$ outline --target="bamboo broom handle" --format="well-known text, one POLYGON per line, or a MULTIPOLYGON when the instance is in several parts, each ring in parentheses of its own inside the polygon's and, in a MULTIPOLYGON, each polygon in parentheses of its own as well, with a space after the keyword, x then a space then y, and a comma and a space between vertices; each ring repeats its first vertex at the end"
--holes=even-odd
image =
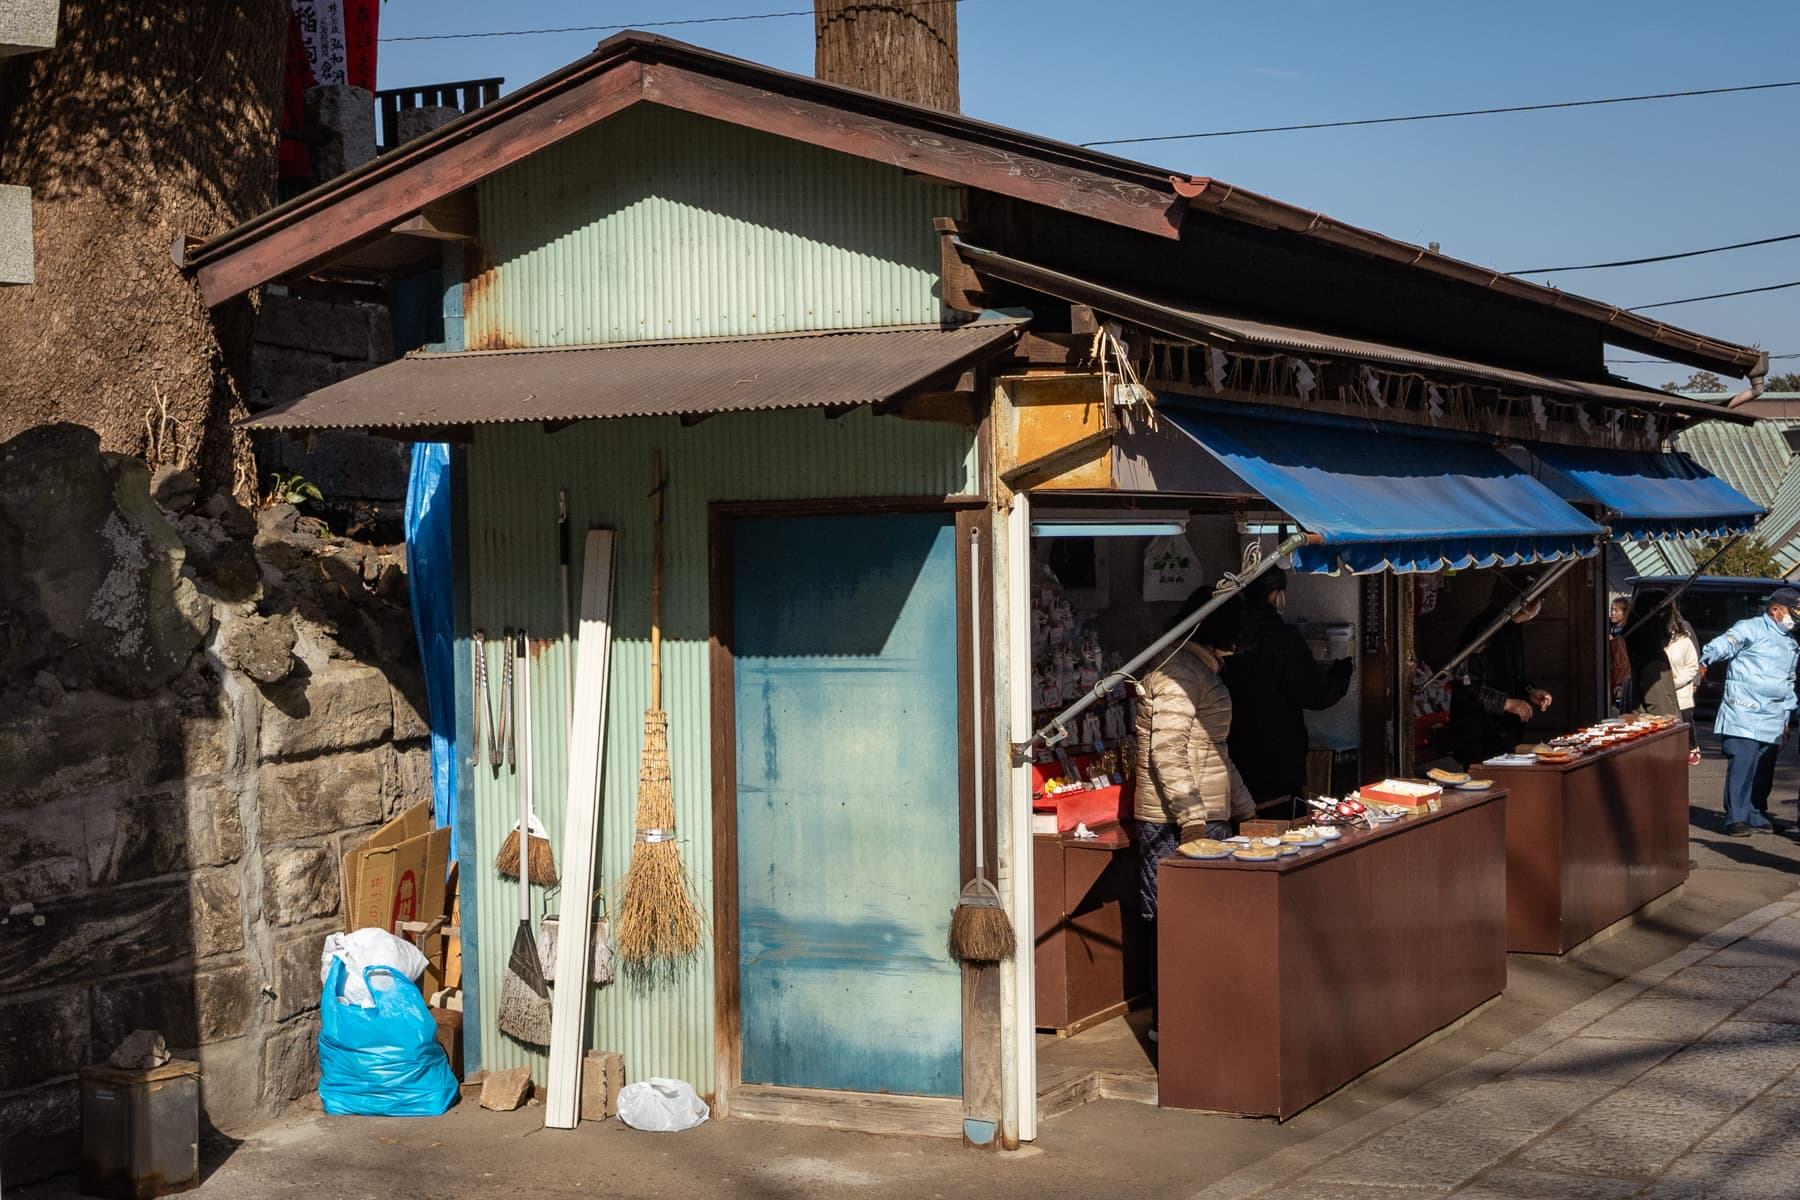
POLYGON ((652 676, 651 709, 661 711, 661 631, 660 620, 663 584, 663 481, 661 451, 653 451, 653 574, 651 596, 651 664, 652 676))

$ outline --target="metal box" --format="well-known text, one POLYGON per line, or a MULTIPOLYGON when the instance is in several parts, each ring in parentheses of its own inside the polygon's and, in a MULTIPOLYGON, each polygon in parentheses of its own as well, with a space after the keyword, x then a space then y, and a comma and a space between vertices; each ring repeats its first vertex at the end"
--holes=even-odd
POLYGON ((89 1196, 138 1200, 189 1190, 198 1186, 198 1103, 199 1065, 193 1061, 173 1060, 157 1068, 129 1070, 103 1066, 84 1068, 81 1073, 82 1142, 81 1192, 89 1196))

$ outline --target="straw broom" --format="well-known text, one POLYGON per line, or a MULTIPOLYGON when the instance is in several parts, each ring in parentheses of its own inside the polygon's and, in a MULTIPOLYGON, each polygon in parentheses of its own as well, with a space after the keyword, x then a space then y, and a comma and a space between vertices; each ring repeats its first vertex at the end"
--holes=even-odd
MULTIPOLYGON (((1012 958, 1016 949, 1015 933, 996 887, 986 878, 985 839, 986 812, 983 749, 986 728, 981 721, 980 690, 977 686, 974 749, 974 820, 976 876, 963 889, 952 915, 949 940, 953 956, 966 963, 996 963, 1012 958)), ((970 544, 971 624, 971 650, 976 666, 974 678, 982 678, 982 625, 979 533, 971 531, 970 544)))
POLYGON ((663 574, 663 485, 661 455, 653 454, 654 561, 651 600, 651 707, 646 711, 636 821, 637 833, 623 884, 614 948, 628 975, 644 983, 671 972, 701 948, 704 920, 691 898, 674 834, 675 816, 667 739, 668 718, 661 705, 661 605, 663 574))

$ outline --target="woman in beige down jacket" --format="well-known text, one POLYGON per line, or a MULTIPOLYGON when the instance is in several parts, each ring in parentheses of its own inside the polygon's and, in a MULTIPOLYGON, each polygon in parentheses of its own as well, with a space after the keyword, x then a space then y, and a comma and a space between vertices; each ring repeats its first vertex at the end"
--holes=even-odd
MULTIPOLYGON (((1139 848, 1141 916, 1148 922, 1156 919, 1156 870, 1160 860, 1176 852, 1180 843, 1199 837, 1228 838, 1236 821, 1254 816, 1254 803, 1227 752, 1232 710, 1230 695, 1218 674, 1221 659, 1236 650, 1242 627, 1242 604, 1235 595, 1201 622, 1190 639, 1145 677, 1136 717, 1136 773, 1134 803, 1139 848)), ((1183 606, 1182 617, 1194 612, 1211 594, 1203 588, 1183 606)))

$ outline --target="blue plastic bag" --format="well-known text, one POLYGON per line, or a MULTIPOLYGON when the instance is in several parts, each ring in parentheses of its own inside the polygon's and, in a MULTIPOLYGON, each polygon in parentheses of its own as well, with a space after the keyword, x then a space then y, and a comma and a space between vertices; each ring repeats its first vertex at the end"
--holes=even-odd
POLYGON ((341 1002, 346 972, 342 960, 333 962, 322 1002, 319 1040, 320 1080, 319 1091, 325 1112, 332 1114, 391 1116, 435 1116, 447 1111, 456 1096, 458 1086, 442 1046, 437 1041, 437 1026, 418 988, 401 974, 387 967, 365 967, 363 976, 375 1003, 369 1008, 341 1002), (377 984, 376 975, 389 976, 385 984, 377 984))

